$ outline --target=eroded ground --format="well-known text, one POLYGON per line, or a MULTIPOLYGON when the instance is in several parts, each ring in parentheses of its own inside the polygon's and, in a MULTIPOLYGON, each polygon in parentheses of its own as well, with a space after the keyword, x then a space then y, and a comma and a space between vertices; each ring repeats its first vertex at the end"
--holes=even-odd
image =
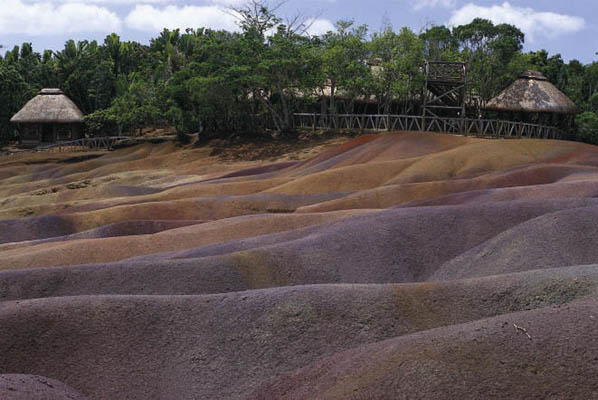
POLYGON ((488 140, 435 134, 394 133, 333 140, 267 157, 259 150, 245 157, 215 147, 180 148, 171 143, 147 144, 108 153, 43 154, 0 157, 0 375, 0 398, 47 392, 47 398, 134 399, 363 399, 598 398, 598 325, 598 183, 598 148, 580 143, 534 140, 488 140))

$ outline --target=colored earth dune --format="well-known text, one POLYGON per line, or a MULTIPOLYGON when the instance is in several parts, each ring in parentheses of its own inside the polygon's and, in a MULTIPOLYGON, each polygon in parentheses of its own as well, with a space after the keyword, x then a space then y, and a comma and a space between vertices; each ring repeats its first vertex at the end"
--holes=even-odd
POLYGON ((338 140, 311 150, 284 155, 270 161, 237 161, 220 158, 210 147, 182 148, 172 143, 146 144, 105 153, 41 153, 0 157, 0 399, 587 399, 598 398, 598 148, 586 144, 546 140, 492 140, 426 133, 401 132, 338 140))

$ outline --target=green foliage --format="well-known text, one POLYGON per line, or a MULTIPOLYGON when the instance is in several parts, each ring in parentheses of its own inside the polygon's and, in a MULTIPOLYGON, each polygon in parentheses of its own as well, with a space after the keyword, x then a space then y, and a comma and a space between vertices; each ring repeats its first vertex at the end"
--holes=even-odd
POLYGON ((92 113, 85 116, 85 120, 86 124, 87 132, 90 136, 100 136, 118 134, 118 127, 116 117, 112 114, 110 109, 104 109, 102 110, 98 110, 92 113))
POLYGON ((110 34, 101 42, 68 40, 60 51, 36 53, 29 42, 10 49, 0 59, 0 141, 12 140, 14 131, 9 122, 10 117, 43 87, 60 87, 86 113, 87 131, 89 135, 126 134, 148 127, 172 126, 182 134, 199 132, 205 136, 223 136, 264 132, 271 128, 292 135, 292 114, 306 110, 317 110, 331 114, 360 112, 366 109, 383 113, 416 113, 424 84, 422 65, 427 60, 468 61, 469 109, 479 109, 526 69, 538 70, 575 101, 583 112, 577 119, 580 139, 595 143, 598 108, 598 63, 584 65, 575 59, 565 64, 560 55, 552 55, 544 50, 523 54, 524 34, 515 26, 477 19, 466 25, 452 27, 434 26, 418 35, 406 27, 396 31, 389 27, 370 34, 366 25, 357 26, 353 21, 337 21, 336 30, 320 36, 311 36, 306 33, 306 25, 297 19, 284 25, 275 10, 261 0, 250 0, 243 6, 230 11, 238 17, 240 32, 215 31, 208 29, 164 30, 147 45, 121 39, 117 34, 110 34), (376 98, 377 110, 363 101, 376 98))
POLYGON ((425 31, 420 36, 424 44, 424 56, 431 61, 455 61, 456 54, 458 54, 459 42, 450 29, 444 26, 434 26, 425 31))
POLYGON ((353 101, 356 97, 366 95, 367 84, 371 81, 371 68, 367 65, 368 51, 366 40, 367 26, 363 25, 355 27, 353 21, 338 21, 336 25, 336 32, 329 32, 322 37, 319 55, 321 68, 321 78, 319 86, 323 95, 328 88, 330 100, 328 109, 331 114, 335 114, 339 111, 337 100, 338 92, 342 92, 343 96, 349 98, 348 106, 343 111, 348 113, 353 112, 353 101))
POLYGON ((598 144, 598 114, 591 112, 583 112, 577 116, 576 121, 578 128, 578 138, 585 142, 594 144, 598 144))
POLYGON ((514 68, 514 62, 520 53, 524 42, 524 35, 518 28, 506 24, 494 25, 491 21, 477 18, 467 25, 458 26, 453 29, 453 34, 459 42, 461 51, 460 58, 468 63, 470 98, 476 102, 476 107, 481 107, 514 79, 522 70, 514 68))
MULTIPOLYGON (((424 56, 425 46, 424 41, 407 28, 403 28, 399 34, 389 29, 379 34, 374 34, 370 45, 371 53, 375 62, 373 78, 373 88, 377 98, 383 100, 383 113, 390 113, 392 102, 398 99, 404 102, 413 97, 420 92, 423 84, 424 78, 421 68, 424 62, 424 56)), ((409 112, 409 110, 401 110, 401 112, 409 112)))
POLYGON ((3 143, 14 140, 14 128, 8 122, 12 116, 16 113, 25 102, 31 93, 31 89, 27 83, 14 65, 0 62, 0 121, 4 122, 0 124, 0 143, 3 143))
POLYGON ((590 111, 594 113, 598 113, 598 92, 596 93, 595 93, 588 99, 587 106, 586 108, 590 111))

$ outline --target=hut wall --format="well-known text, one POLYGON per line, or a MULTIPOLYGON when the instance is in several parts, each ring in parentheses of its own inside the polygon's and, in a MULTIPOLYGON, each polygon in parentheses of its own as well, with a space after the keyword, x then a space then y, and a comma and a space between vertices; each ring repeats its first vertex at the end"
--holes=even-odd
POLYGON ((52 143, 56 141, 56 132, 55 125, 53 124, 40 124, 41 136, 40 141, 43 143, 52 143))
POLYGON ((57 141, 64 141, 73 140, 72 133, 72 125, 70 124, 55 124, 55 129, 57 141))
POLYGON ((73 123, 69 124, 55 124, 56 133, 57 141, 67 141, 80 139, 84 137, 84 133, 83 124, 77 123, 73 123))
POLYGON ((30 147, 34 147, 42 143, 53 143, 59 141, 67 141, 76 140, 84 137, 84 125, 79 123, 67 124, 61 124, 57 123, 53 124, 44 124, 33 123, 29 124, 19 124, 18 129, 21 146, 30 147))
POLYGON ((22 146, 27 147, 33 147, 37 146, 40 142, 40 128, 39 124, 20 124, 18 127, 19 136, 19 140, 22 146))
POLYGON ((24 124, 19 126, 19 133, 22 140, 33 141, 39 141, 39 125, 37 124, 24 124))
POLYGON ((72 140, 75 140, 79 139, 84 138, 84 125, 79 123, 77 123, 71 125, 72 135, 72 140))

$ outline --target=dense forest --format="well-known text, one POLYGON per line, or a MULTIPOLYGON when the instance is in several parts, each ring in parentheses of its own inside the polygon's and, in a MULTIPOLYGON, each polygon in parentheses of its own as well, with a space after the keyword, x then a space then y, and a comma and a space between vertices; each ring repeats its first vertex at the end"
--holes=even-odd
POLYGON ((310 109, 333 114, 365 111, 359 99, 376 99, 376 113, 414 113, 421 96, 424 80, 421 67, 426 59, 464 61, 469 63, 470 108, 478 108, 503 89, 524 70, 533 69, 542 72, 577 104, 582 112, 577 116, 577 133, 580 140, 598 142, 598 61, 585 66, 575 59, 565 63, 559 54, 551 55, 545 51, 523 52, 524 34, 515 26, 477 19, 466 25, 453 27, 433 26, 417 34, 408 28, 395 29, 390 26, 371 33, 366 25, 357 26, 353 21, 337 21, 336 30, 320 36, 310 36, 308 24, 298 19, 284 20, 262 3, 254 2, 243 8, 232 10, 239 18, 239 32, 216 31, 207 29, 165 30, 148 44, 121 41, 117 34, 108 35, 103 42, 68 40, 61 51, 35 52, 30 43, 8 49, 0 61, 0 138, 5 142, 14 136, 14 128, 9 125, 9 118, 43 87, 59 87, 86 113, 87 129, 90 135, 128 132, 147 127, 173 126, 181 133, 201 132, 213 136, 241 133, 260 134, 267 126, 291 135, 291 113, 310 109))

